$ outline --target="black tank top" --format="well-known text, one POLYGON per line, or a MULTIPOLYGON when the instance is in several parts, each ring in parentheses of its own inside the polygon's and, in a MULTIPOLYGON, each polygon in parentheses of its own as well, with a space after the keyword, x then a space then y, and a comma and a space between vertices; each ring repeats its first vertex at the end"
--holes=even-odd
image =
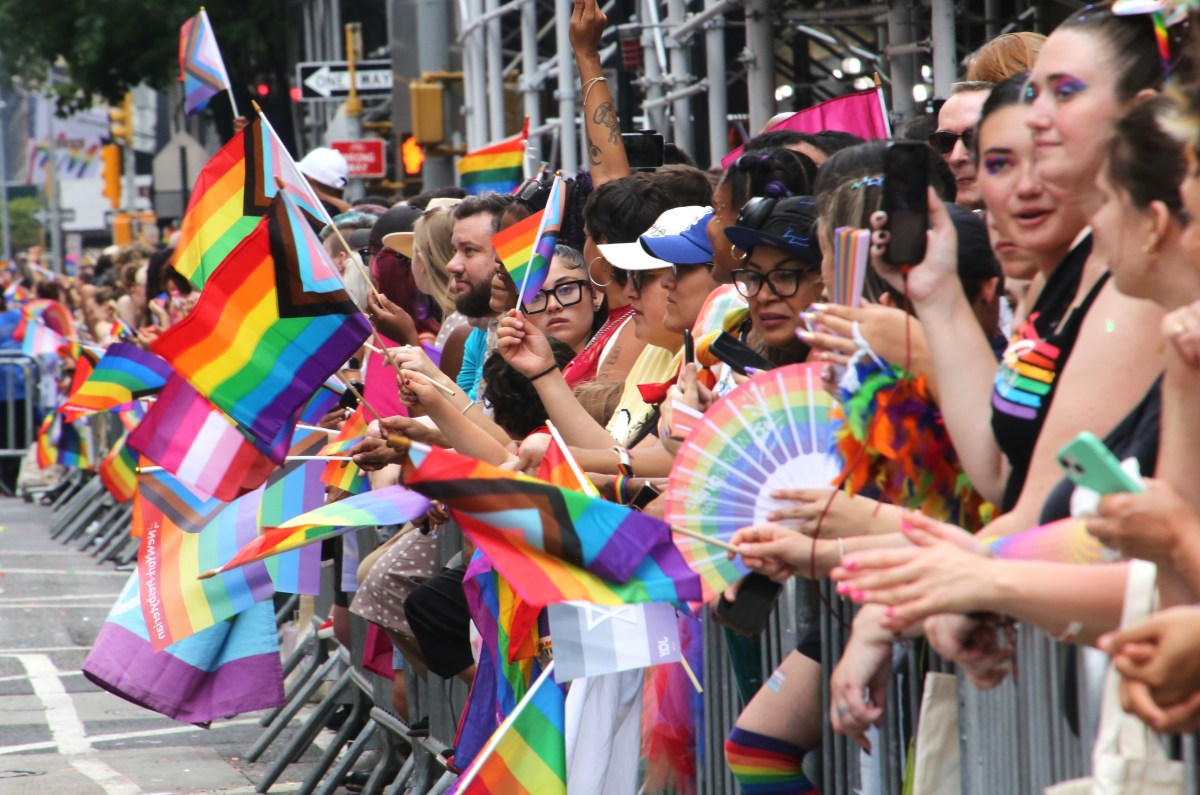
POLYGON ((1011 473, 1006 485, 1001 512, 1011 511, 1024 486, 1033 452, 1055 393, 1057 377, 1067 362, 1087 313, 1109 276, 1106 272, 1096 283, 1079 305, 1070 309, 1080 285, 1084 266, 1091 251, 1091 236, 1077 244, 1050 277, 1024 322, 1014 334, 1004 354, 994 382, 992 428, 998 444, 1010 463, 1011 473))

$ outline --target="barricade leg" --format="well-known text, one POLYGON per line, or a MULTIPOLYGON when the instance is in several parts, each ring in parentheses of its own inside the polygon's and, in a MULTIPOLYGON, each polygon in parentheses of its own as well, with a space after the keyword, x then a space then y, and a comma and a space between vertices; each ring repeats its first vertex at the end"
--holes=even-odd
POLYGON ((263 732, 255 743, 245 755, 245 759, 250 762, 256 761, 267 748, 299 712, 303 706, 316 691, 325 678, 335 667, 339 661, 337 656, 333 655, 317 670, 316 674, 309 679, 299 693, 291 699, 275 722, 263 732))
POLYGON ((336 791, 368 745, 378 730, 378 724, 372 719, 355 739, 338 764, 322 784, 316 795, 333 795, 336 791))

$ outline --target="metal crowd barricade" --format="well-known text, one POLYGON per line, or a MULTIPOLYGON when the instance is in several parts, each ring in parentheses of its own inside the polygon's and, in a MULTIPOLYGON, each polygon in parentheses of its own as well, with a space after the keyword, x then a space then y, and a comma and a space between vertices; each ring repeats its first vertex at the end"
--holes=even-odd
MULTIPOLYGON (((0 445, 0 458, 17 459, 23 458, 36 437, 39 388, 42 370, 41 366, 35 358, 17 351, 0 350, 0 445)), ((8 488, 0 481, 0 492, 8 488)))

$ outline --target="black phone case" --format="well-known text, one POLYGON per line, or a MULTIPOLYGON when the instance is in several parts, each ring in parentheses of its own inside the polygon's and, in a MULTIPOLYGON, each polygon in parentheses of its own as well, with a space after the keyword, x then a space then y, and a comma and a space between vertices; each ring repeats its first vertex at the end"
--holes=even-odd
POLYGON ((751 639, 755 639, 763 632, 782 590, 782 585, 761 574, 751 572, 742 581, 736 601, 731 603, 721 596, 712 614, 715 622, 751 639))
POLYGON ((709 352, 740 375, 746 375, 746 367, 753 368, 760 371, 773 369, 775 365, 767 359, 733 336, 725 332, 721 332, 708 347, 709 352))

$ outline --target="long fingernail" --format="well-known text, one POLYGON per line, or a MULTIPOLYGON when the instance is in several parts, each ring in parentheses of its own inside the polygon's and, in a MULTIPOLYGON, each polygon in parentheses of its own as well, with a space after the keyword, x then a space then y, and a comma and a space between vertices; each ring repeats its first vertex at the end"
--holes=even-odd
POLYGON ((753 376, 760 372, 757 368, 749 367, 745 367, 744 369, 746 376, 753 376))
POLYGON ((810 310, 814 312, 823 312, 828 309, 828 305, 824 303, 820 302, 814 302, 809 305, 810 310))
POLYGON ((843 560, 841 564, 843 568, 850 570, 854 570, 856 568, 857 564, 855 560, 847 558, 843 560))
POLYGON ((887 607, 885 610, 885 616, 889 618, 894 618, 895 612, 893 607, 887 607))
POLYGON ((804 329, 797 329, 795 332, 796 337, 803 341, 808 342, 815 340, 815 334, 804 329))

